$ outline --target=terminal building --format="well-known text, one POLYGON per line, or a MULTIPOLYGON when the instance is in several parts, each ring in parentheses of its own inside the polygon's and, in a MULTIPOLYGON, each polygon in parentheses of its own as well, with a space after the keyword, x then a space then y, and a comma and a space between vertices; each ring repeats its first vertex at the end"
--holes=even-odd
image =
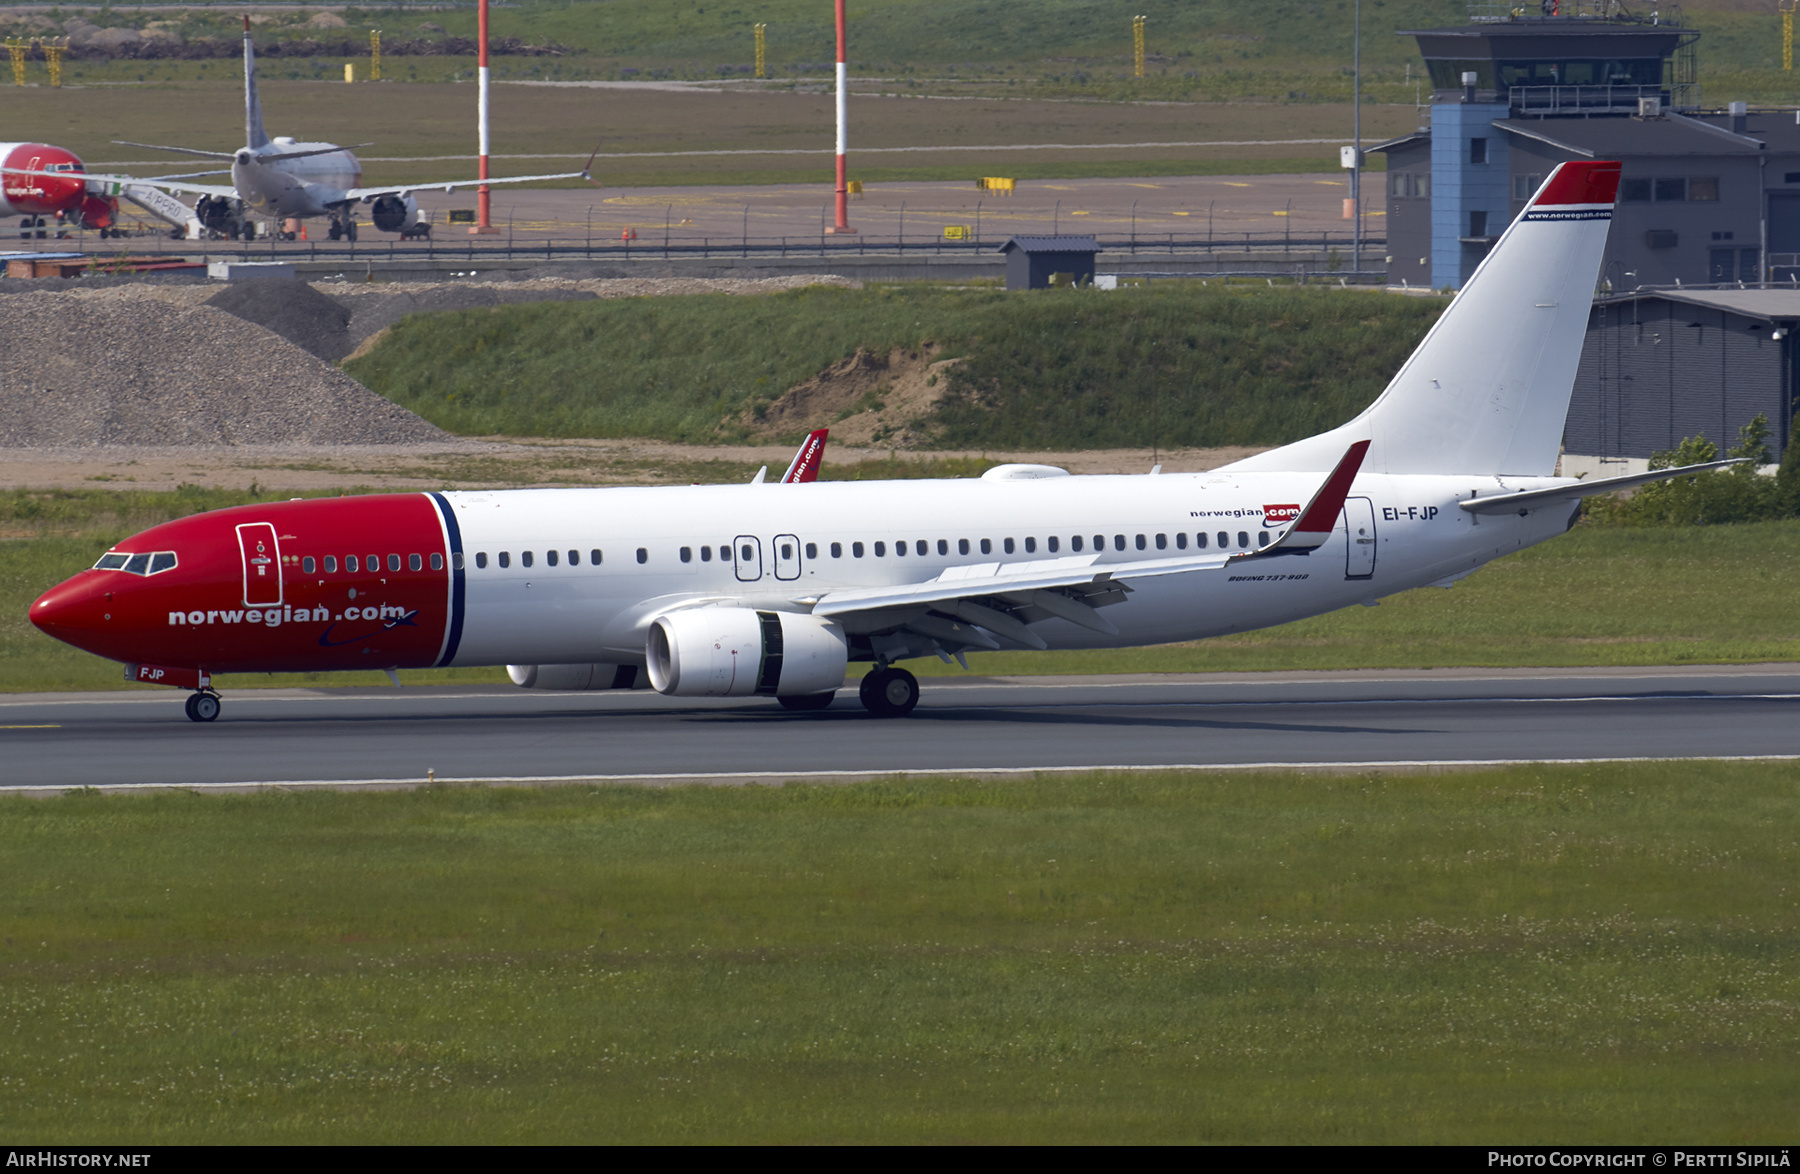
POLYGON ((1403 32, 1417 40, 1431 84, 1430 127, 1372 147, 1387 158, 1387 272, 1390 285, 1459 289, 1551 169, 1564 160, 1620 159, 1622 179, 1565 444, 1565 470, 1641 468, 1650 454, 1700 432, 1727 448, 1751 417, 1762 412, 1783 446, 1796 408, 1795 352, 1789 331, 1800 310, 1800 121, 1796 111, 1753 111, 1738 102, 1719 110, 1702 109, 1694 62, 1698 32, 1658 15, 1634 18, 1608 3, 1584 12, 1585 0, 1522 9, 1494 9, 1473 0, 1467 25, 1403 32))

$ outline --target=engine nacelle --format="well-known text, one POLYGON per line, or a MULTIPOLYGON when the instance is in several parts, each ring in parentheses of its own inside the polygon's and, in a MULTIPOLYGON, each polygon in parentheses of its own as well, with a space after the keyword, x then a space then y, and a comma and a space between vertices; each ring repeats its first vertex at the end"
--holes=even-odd
POLYGON ((224 196, 202 195, 194 206, 195 215, 205 229, 230 237, 238 236, 244 222, 246 211, 244 203, 240 200, 224 196))
POLYGON ((842 687, 848 664, 848 640, 839 624, 814 615, 722 606, 705 606, 668 613, 651 622, 645 646, 651 683, 662 694, 688 696, 808 695, 830 691, 842 687))
POLYGON ((649 686, 647 675, 640 666, 629 664, 605 663, 583 664, 507 665, 507 671, 512 682, 519 687, 529 689, 571 691, 587 691, 621 689, 643 689, 649 686))
POLYGON ((372 203, 372 222, 377 229, 386 232, 401 233, 417 225, 420 218, 419 204, 410 194, 405 196, 389 194, 378 197, 372 203))

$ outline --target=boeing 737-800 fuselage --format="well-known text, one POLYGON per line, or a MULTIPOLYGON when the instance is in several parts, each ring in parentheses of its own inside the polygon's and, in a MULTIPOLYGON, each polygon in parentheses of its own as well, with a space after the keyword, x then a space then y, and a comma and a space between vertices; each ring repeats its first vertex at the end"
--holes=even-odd
POLYGON ((1557 450, 1619 173, 1618 163, 1574 163, 1554 172, 1374 405, 1342 427, 1207 474, 1077 477, 1046 466, 1003 466, 970 480, 419 493, 248 506, 178 520, 138 534, 33 604, 31 619, 46 633, 128 665, 128 676, 191 688, 189 716, 208 721, 219 713, 211 673, 507 665, 517 684, 541 688, 651 687, 676 696, 773 696, 797 710, 826 705, 852 662, 872 662, 860 698, 877 715, 906 714, 918 698, 917 682, 895 662, 988 649, 1096 648, 1189 640, 1265 627, 1466 575, 1486 562, 1565 531, 1585 496, 1676 474, 1670 470, 1597 482, 1554 477, 1557 450))

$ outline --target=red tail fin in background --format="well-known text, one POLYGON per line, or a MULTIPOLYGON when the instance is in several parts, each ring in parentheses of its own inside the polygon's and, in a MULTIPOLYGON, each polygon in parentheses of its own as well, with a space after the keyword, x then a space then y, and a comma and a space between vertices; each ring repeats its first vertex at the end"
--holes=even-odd
POLYGON ((789 467, 780 479, 781 484, 812 482, 816 480, 821 466, 829 429, 818 429, 811 432, 802 443, 789 467))

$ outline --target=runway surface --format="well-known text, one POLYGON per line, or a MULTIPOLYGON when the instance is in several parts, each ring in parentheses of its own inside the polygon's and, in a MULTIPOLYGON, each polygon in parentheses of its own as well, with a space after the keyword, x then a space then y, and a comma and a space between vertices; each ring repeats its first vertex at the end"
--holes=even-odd
POLYGON ((870 719, 848 690, 822 714, 788 713, 769 700, 703 701, 639 693, 560 694, 487 687, 321 690, 241 690, 226 694, 223 716, 211 726, 188 722, 178 692, 16 696, 0 702, 0 789, 176 785, 408 785, 435 780, 704 779, 743 781, 921 772, 1001 772, 1098 767, 1441 764, 1524 761, 1800 755, 1800 665, 1678 669, 1385 672, 1088 678, 927 678, 920 707, 907 720, 870 719))

